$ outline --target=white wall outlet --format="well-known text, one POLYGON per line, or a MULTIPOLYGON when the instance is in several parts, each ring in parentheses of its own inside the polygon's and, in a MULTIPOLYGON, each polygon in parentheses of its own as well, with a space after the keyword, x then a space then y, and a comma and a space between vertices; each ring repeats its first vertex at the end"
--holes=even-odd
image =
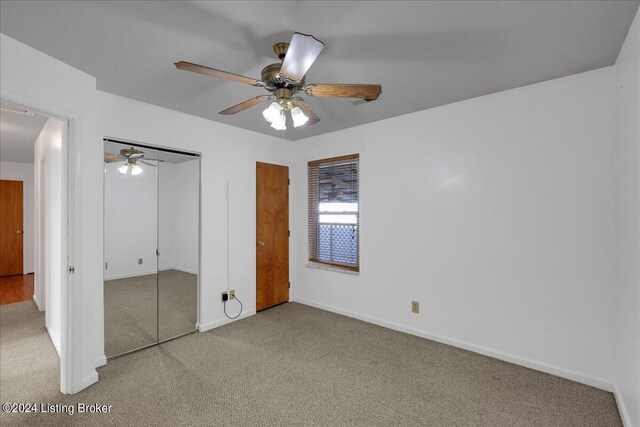
POLYGON ((139 258, 138 260, 138 264, 141 265, 143 264, 143 258, 139 258))
POLYGON ((235 298, 235 290, 229 290, 229 300, 231 300, 235 298))
POLYGON ((420 309, 419 305, 421 304, 417 301, 412 301, 411 304, 411 309, 412 313, 414 313, 418 314, 420 309))

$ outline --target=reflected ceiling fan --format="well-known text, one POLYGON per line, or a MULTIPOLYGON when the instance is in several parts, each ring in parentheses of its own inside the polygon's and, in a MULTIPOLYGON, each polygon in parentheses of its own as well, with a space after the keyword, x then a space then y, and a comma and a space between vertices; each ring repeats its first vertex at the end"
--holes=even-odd
POLYGON ((324 47, 324 43, 312 36, 296 32, 292 37, 290 43, 280 42, 275 44, 273 49, 282 62, 268 65, 261 71, 261 81, 251 78, 192 63, 184 61, 174 63, 178 69, 230 80, 266 89, 270 94, 255 97, 220 112, 219 114, 228 115, 234 114, 267 101, 273 101, 268 108, 263 111, 263 116, 267 122, 271 123, 271 127, 280 130, 286 130, 286 119, 285 112, 289 111, 295 128, 308 122, 314 124, 320 121, 318 117, 304 100, 295 94, 302 92, 310 96, 319 97, 355 98, 367 101, 376 100, 382 92, 381 84, 306 84, 305 75, 324 47))
POLYGON ((138 175, 144 171, 137 163, 138 161, 152 167, 157 167, 156 165, 150 162, 163 162, 163 160, 155 159, 143 159, 145 155, 143 151, 132 148, 121 149, 119 154, 105 153, 104 159, 105 163, 111 163, 124 161, 124 163, 118 170, 121 174, 138 175))

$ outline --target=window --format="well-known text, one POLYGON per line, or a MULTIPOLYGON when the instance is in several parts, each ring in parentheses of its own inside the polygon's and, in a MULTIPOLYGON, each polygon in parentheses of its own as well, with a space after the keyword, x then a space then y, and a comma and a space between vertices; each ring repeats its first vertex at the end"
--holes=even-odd
POLYGON ((326 264, 359 272, 359 154, 308 162, 309 257, 310 261, 326 264))

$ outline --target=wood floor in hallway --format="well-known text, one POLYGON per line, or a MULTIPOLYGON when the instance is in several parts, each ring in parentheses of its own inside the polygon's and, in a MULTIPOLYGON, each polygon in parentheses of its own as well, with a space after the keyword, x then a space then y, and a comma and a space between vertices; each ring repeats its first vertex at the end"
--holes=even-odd
POLYGON ((9 304, 32 300, 34 292, 34 274, 29 274, 25 275, 5 276, 0 277, 0 305, 9 304))

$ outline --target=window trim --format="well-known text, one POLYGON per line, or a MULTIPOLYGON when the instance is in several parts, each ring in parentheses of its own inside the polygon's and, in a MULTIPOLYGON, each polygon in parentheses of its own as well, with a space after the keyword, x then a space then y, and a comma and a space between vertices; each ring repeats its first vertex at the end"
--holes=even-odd
POLYGON ((314 166, 326 163, 339 162, 337 161, 359 159, 359 155, 360 154, 356 153, 354 154, 346 155, 329 158, 313 160, 308 162, 308 165, 314 165, 314 166))
MULTIPOLYGON (((358 171, 358 210, 357 214, 358 220, 357 226, 358 230, 357 251, 357 266, 352 266, 324 261, 312 257, 311 246, 309 243, 308 262, 328 267, 327 269, 347 270, 348 272, 360 273, 360 238, 361 234, 360 217, 360 194, 359 190, 360 182, 360 175, 358 171)), ((360 158, 359 153, 346 155, 308 161, 307 167, 308 183, 307 181, 308 193, 307 195, 308 199, 308 217, 310 220, 311 214, 309 209, 311 206, 309 187, 309 172, 311 166, 318 167, 324 164, 329 163, 351 160, 357 160, 359 172, 360 168, 359 162, 360 158)), ((314 229, 318 230, 319 218, 320 214, 316 211, 315 216, 316 223, 314 229)), ((308 223, 308 232, 310 236, 311 230, 310 223, 308 223)), ((318 210, 318 203, 315 204, 315 209, 318 210)))
POLYGON ((328 271, 345 274, 354 275, 358 276, 360 274, 359 270, 352 270, 333 265, 334 264, 328 264, 320 262, 320 263, 315 261, 309 260, 306 265, 306 267, 318 270, 328 271))
POLYGON ((347 270, 354 272, 360 272, 359 268, 359 264, 357 267, 349 266, 341 264, 332 263, 315 259, 311 258, 310 257, 308 261, 313 263, 320 264, 334 268, 338 269, 347 270))

